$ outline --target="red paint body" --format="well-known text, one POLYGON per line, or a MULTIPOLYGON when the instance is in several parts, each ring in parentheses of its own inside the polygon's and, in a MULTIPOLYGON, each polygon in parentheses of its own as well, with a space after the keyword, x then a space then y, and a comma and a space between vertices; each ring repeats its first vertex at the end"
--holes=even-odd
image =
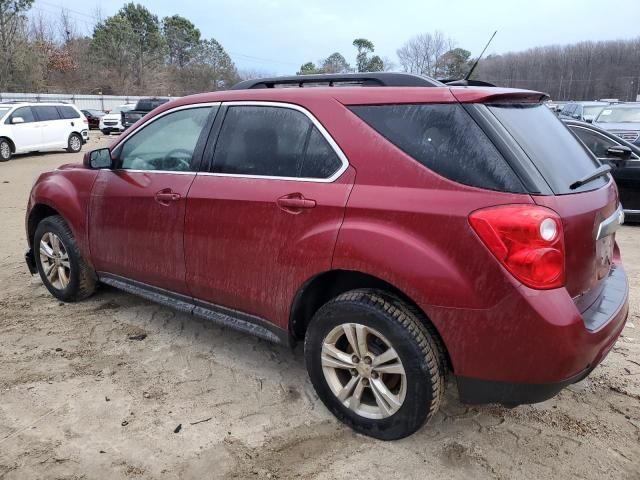
MULTIPOLYGON (((519 98, 524 101, 540 98, 536 93, 504 89, 450 87, 414 88, 371 87, 240 90, 185 97, 163 105, 140 121, 149 122, 159 113, 180 105, 245 100, 286 102, 303 106, 322 123, 349 160, 350 167, 333 183, 323 183, 220 177, 195 173, 173 175, 102 170, 98 173, 79 165, 44 174, 35 185, 30 198, 28 217, 34 205, 45 204, 59 212, 68 222, 86 258, 94 268, 262 317, 287 330, 295 296, 308 280, 330 270, 359 271, 390 283, 421 307, 441 335, 456 375, 496 381, 539 383, 561 381, 597 364, 612 346, 623 327, 628 308, 626 301, 604 326, 595 332, 586 329, 575 296, 583 295, 582 305, 589 305, 597 298, 600 282, 593 259, 595 254, 594 228, 618 207, 616 188, 612 182, 598 190, 572 195, 548 196, 502 193, 466 186, 441 177, 404 154, 348 110, 345 105, 397 103, 469 103, 519 98), (472 229, 467 218, 476 209, 514 203, 546 206, 559 214, 565 234, 567 279, 565 287, 536 291, 521 284, 501 266, 472 229), (295 193, 316 201, 316 207, 293 214, 277 206, 278 198, 295 193), (158 205, 153 196, 165 188, 182 196, 168 205, 158 205)), ((124 142, 137 125, 132 126, 116 143, 124 142)), ((619 254, 613 261, 621 268, 619 254)))

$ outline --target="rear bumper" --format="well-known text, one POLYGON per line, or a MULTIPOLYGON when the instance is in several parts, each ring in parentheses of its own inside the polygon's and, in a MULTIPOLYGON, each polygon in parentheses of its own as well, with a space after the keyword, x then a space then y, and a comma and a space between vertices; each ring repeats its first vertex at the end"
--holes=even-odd
POLYGON ((461 400, 470 403, 487 403, 496 402, 511 405, 543 401, 553 396, 566 386, 584 378, 603 360, 617 340, 624 327, 628 312, 628 279, 621 265, 615 263, 599 296, 581 313, 565 288, 540 292, 523 286, 516 287, 501 303, 489 310, 448 310, 428 312, 439 331, 448 350, 457 380, 461 400))

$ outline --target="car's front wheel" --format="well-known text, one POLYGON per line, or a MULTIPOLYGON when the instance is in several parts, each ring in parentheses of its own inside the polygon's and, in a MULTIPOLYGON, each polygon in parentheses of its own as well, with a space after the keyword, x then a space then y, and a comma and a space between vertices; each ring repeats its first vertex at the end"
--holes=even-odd
POLYGON ((70 153, 76 153, 80 151, 82 147, 83 142, 82 138, 79 134, 73 133, 69 136, 67 151, 70 153))
POLYGON ((38 225, 35 232, 33 246, 36 265, 41 278, 45 286, 54 297, 66 302, 71 302, 80 300, 89 296, 95 291, 96 283, 95 273, 87 264, 79 250, 70 229, 62 217, 56 215, 44 218, 38 225))
POLYGON ((416 315, 396 298, 378 291, 356 290, 341 295, 326 304, 314 315, 305 339, 305 360, 311 380, 321 400, 335 416, 358 432, 384 440, 392 440, 407 436, 419 429, 438 409, 444 389, 443 365, 434 340, 416 315))
POLYGON ((9 161, 12 155, 12 151, 10 143, 5 139, 0 139, 0 162, 9 161))

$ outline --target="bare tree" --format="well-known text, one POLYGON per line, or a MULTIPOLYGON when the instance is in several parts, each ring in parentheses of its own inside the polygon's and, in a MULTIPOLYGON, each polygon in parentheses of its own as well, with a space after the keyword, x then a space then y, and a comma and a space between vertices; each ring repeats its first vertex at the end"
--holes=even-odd
POLYGON ((443 58, 444 54, 454 48, 455 42, 443 33, 437 30, 432 33, 425 33, 414 36, 401 47, 396 52, 403 70, 407 72, 439 77, 444 73, 443 70, 444 65, 443 58))

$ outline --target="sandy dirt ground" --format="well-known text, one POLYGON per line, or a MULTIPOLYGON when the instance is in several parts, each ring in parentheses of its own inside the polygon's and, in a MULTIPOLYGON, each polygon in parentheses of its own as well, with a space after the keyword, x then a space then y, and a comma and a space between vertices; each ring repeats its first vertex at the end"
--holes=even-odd
MULTIPOLYGON (((586 380, 563 391, 559 396, 541 404, 508 409, 497 406, 468 407, 460 404, 451 383, 442 409, 432 421, 408 439, 385 443, 355 434, 336 421, 320 402, 308 381, 300 350, 296 352, 198 320, 116 290, 104 288, 89 300, 74 304, 61 304, 48 294, 38 277, 29 275, 22 259, 25 248, 24 215, 29 190, 37 174, 63 163, 81 160, 81 156, 61 152, 17 157, 0 166, 0 479, 54 478, 59 479, 204 478, 422 479, 607 478, 640 480, 640 226, 624 226, 617 236, 631 281, 631 311, 626 329, 609 356, 586 380)), ((105 144, 103 138, 94 132, 87 150, 105 144)))

